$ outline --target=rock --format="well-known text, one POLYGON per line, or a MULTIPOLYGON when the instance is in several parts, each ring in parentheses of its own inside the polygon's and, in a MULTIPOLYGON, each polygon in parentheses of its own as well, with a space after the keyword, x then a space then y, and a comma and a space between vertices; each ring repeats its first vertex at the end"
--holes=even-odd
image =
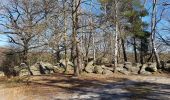
MULTIPOLYGON (((70 59, 67 59, 67 71, 74 70, 74 64, 73 63, 68 60, 70 59)), ((66 63, 65 59, 61 59, 59 62, 59 66, 64 68, 65 70, 66 68, 66 63)))
POLYGON ((140 69, 142 65, 139 63, 134 63, 133 63, 131 68, 130 66, 130 70, 132 74, 139 74, 140 69))
POLYGON ((25 63, 21 63, 19 67, 20 68, 19 75, 20 76, 25 76, 30 75, 29 69, 27 65, 25 63))
POLYGON ((86 65, 85 70, 85 71, 89 73, 93 73, 94 71, 94 64, 93 66, 94 62, 95 61, 91 61, 86 65))
POLYGON ((170 71, 170 63, 166 63, 164 67, 165 72, 166 71, 170 71))
POLYGON ((147 64, 143 64, 140 70, 140 73, 145 71, 147 70, 145 70, 148 65, 147 64))
POLYGON ((110 70, 104 69, 102 73, 102 74, 109 75, 113 74, 114 73, 110 70))
POLYGON ((41 65, 50 69, 54 69, 53 65, 47 62, 40 62, 41 65))
POLYGON ((130 62, 125 62, 124 67, 125 68, 129 71, 131 69, 132 65, 132 63, 130 62))
POLYGON ((35 75, 41 75, 39 67, 37 64, 33 64, 35 65, 30 66, 30 69, 34 76, 35 75))
MULTIPOLYGON (((17 73, 19 73, 21 69, 22 68, 18 66, 14 66, 13 70, 17 73)), ((9 70, 12 71, 12 69, 9 70)))
POLYGON ((149 62, 147 63, 142 65, 140 72, 140 74, 144 74, 148 75, 153 74, 150 72, 156 72, 157 70, 157 64, 155 63, 149 62))
POLYGON ((97 66, 94 67, 94 73, 98 74, 102 74, 103 70, 102 66, 97 65, 97 66))
MULTIPOLYGON (((13 69, 14 71, 13 72, 14 76, 25 76, 30 75, 30 73, 28 67, 25 63, 21 63, 20 66, 14 66, 13 69)), ((12 70, 12 69, 11 68, 11 70, 12 70)))
POLYGON ((101 63, 105 64, 109 63, 109 60, 106 58, 102 58, 101 61, 101 63))
POLYGON ((141 71, 140 74, 143 75, 151 75, 153 73, 146 71, 141 71))
POLYGON ((119 70, 119 72, 123 74, 128 75, 131 73, 125 69, 123 70, 119 70))
POLYGON ((56 72, 60 72, 58 73, 63 72, 66 70, 64 68, 59 66, 60 65, 54 65, 56 66, 52 66, 54 67, 54 71, 56 72))
POLYGON ((4 72, 0 71, 0 77, 1 77, 5 76, 4 72))
MULTIPOLYGON (((58 62, 64 65, 65 66, 66 66, 66 62, 65 59, 62 59, 58 62)), ((70 62, 67 58, 67 64, 71 66, 74 66, 72 62, 70 62)))
POLYGON ((51 64, 47 62, 39 62, 35 64, 31 66, 30 65, 30 69, 34 76, 35 75, 47 74, 51 74, 55 72, 55 67, 51 64))
POLYGON ((167 61, 166 62, 166 63, 170 63, 170 60, 169 60, 167 61))
POLYGON ((134 66, 138 68, 141 68, 142 66, 142 64, 140 63, 133 63, 132 66, 134 66))
POLYGON ((140 71, 140 74, 145 75, 151 75, 152 73, 148 71, 144 70, 148 67, 148 64, 143 64, 140 71))
POLYGON ((116 66, 115 68, 115 72, 123 71, 124 69, 124 64, 118 64, 117 68, 116 66))
POLYGON ((26 76, 30 75, 30 73, 28 69, 29 68, 22 68, 19 73, 19 76, 26 76))
POLYGON ((51 74, 55 72, 54 69, 53 65, 47 62, 40 62, 39 64, 38 62, 39 69, 41 74, 51 74))
POLYGON ((130 70, 131 73, 134 74, 139 74, 140 68, 139 68, 135 66, 133 66, 130 70))
POLYGON ((140 69, 141 64, 137 63, 133 63, 133 64, 130 62, 125 62, 124 67, 123 68, 125 69, 121 70, 120 69, 121 73, 127 74, 131 74, 129 73, 134 74, 138 74, 140 69))
POLYGON ((157 66, 156 62, 152 63, 153 62, 148 62, 148 67, 145 68, 145 70, 152 72, 156 72, 157 70, 157 66))
POLYGON ((24 68, 29 67, 24 63, 22 63, 21 62, 20 67, 24 68))
POLYGON ((107 70, 114 71, 113 69, 115 68, 111 67, 106 67, 105 65, 101 65, 102 68, 107 70))
POLYGON ((96 63, 99 65, 104 64, 108 64, 109 62, 110 61, 106 58, 103 57, 98 59, 97 58, 96 63))

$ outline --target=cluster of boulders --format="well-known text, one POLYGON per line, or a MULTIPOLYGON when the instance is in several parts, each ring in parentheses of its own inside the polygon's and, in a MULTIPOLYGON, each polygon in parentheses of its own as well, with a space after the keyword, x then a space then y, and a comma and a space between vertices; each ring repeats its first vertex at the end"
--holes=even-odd
POLYGON ((152 73, 157 71, 157 65, 154 61, 154 63, 150 62, 147 63, 142 65, 143 64, 137 63, 126 62, 123 64, 118 64, 118 68, 117 66, 115 70, 116 70, 116 71, 127 75, 130 74, 139 74, 148 75, 152 74, 152 73))
POLYGON ((30 75, 36 75, 47 74, 54 73, 54 66, 52 64, 43 62, 39 62, 29 67, 24 63, 21 63, 20 66, 15 66, 14 69, 15 72, 18 73, 19 76, 30 75))
MULTIPOLYGON (((92 60, 86 64, 85 68, 83 68, 84 71, 88 73, 104 74, 107 75, 113 74, 113 72, 118 72, 126 75, 133 74, 151 75, 152 73, 157 72, 157 64, 154 62, 149 62, 144 64, 136 63, 126 62, 123 64, 118 64, 118 66, 114 68, 112 64, 112 66, 107 66, 106 64, 110 63, 105 59, 100 62, 99 60, 98 63, 97 63, 92 60)), ((58 72, 64 72, 67 70, 67 72, 73 72, 74 70, 74 68, 73 63, 68 60, 61 59, 58 64, 53 65, 47 62, 38 62, 33 65, 29 67, 24 63, 21 63, 20 66, 15 66, 13 69, 9 68, 7 72, 9 71, 15 76, 35 75, 50 74, 58 72), (66 67, 66 62, 67 64, 67 69, 66 67)), ((161 62, 161 69, 166 71, 170 71, 170 62, 166 62, 166 63, 161 62)), ((0 76, 5 76, 1 68, 0 70, 0 76)))
POLYGON ((139 74, 148 75, 152 74, 152 73, 157 71, 157 64, 155 63, 148 62, 148 63, 141 65, 143 64, 137 63, 126 62, 123 64, 117 64, 119 65, 115 68, 114 69, 112 65, 112 67, 107 67, 104 65, 94 65, 94 62, 92 61, 90 61, 85 68, 85 71, 89 73, 104 74, 112 74, 114 72, 118 72, 126 75, 131 74, 139 74))
MULTIPOLYGON (((54 65, 47 62, 38 62, 33 65, 29 67, 24 63, 21 63, 20 66, 15 66, 12 71, 12 75, 14 73, 16 74, 13 76, 18 76, 33 75, 39 75, 46 74, 50 74, 58 72, 64 72, 66 70, 65 65, 66 67, 66 62, 65 64, 66 61, 62 59, 63 60, 58 61, 60 62, 54 65)), ((73 65, 68 59, 67 63, 67 70, 73 70, 73 65)))
POLYGON ((104 74, 113 74, 113 70, 114 72, 113 68, 107 67, 104 65, 94 65, 94 61, 91 61, 86 65, 85 70, 88 74, 89 73, 104 74))

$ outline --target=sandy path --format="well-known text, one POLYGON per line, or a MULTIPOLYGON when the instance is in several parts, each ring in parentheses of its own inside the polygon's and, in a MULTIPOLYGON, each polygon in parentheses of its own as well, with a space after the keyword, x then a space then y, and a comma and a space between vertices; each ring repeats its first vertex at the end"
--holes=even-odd
POLYGON ((101 76, 95 77, 87 78, 87 76, 79 78, 72 78, 69 76, 61 76, 57 75, 55 76, 49 76, 37 77, 33 79, 31 84, 28 86, 23 85, 23 86, 10 87, 10 89, 7 85, 1 84, 0 85, 0 100, 69 100, 75 100, 79 99, 84 100, 170 100, 170 78, 169 78, 165 76, 123 76, 106 78, 102 76, 102 78, 98 78, 101 76))

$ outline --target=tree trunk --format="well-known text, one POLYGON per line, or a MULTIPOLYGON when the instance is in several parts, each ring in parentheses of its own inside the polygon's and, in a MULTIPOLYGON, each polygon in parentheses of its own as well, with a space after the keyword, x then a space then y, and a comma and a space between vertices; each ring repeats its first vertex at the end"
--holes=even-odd
POLYGON ((30 69, 30 67, 28 61, 28 42, 25 42, 24 44, 23 57, 23 63, 25 63, 27 65, 30 75, 34 75, 33 74, 30 69))
POLYGON ((125 43, 123 38, 121 38, 122 50, 123 50, 124 62, 127 62, 127 58, 125 44, 124 46, 125 43))
POLYGON ((115 38, 115 46, 114 59, 114 68, 115 66, 114 71, 117 66, 118 62, 118 37, 119 31, 118 18, 118 10, 119 10, 118 6, 118 2, 119 1, 115 0, 115 5, 116 5, 115 9, 115 13, 116 17, 115 15, 116 20, 115 25, 116 23, 116 27, 115 38))
POLYGON ((90 33, 92 34, 92 38, 93 52, 93 60, 96 61, 96 55, 95 42, 95 33, 93 31, 93 24, 92 11, 92 0, 91 0, 90 5, 90 33))
POLYGON ((66 34, 67 30, 67 24, 66 19, 67 21, 66 16, 66 10, 65 5, 66 7, 65 3, 66 5, 66 1, 64 1, 64 6, 63 4, 64 8, 64 44, 65 50, 64 48, 65 56, 65 72, 67 72, 68 63, 67 54, 67 32, 66 34))
POLYGON ((143 56, 143 50, 142 43, 143 45, 142 40, 141 38, 141 42, 140 53, 140 63, 143 64, 144 63, 143 58, 144 54, 143 56))
POLYGON ((157 63, 158 69, 160 66, 160 61, 159 56, 157 52, 155 41, 156 27, 156 19, 157 9, 156 8, 157 0, 153 0, 153 4, 152 13, 152 23, 151 36, 152 50, 154 54, 155 58, 155 59, 157 63))
POLYGON ((135 62, 138 63, 137 51, 136 44, 136 39, 137 38, 133 37, 133 43, 134 41, 133 46, 135 58, 135 62))
POLYGON ((78 13, 79 9, 78 9, 80 5, 79 6, 80 0, 79 1, 75 0, 73 0, 72 14, 73 24, 72 29, 73 33, 72 34, 73 38, 72 42, 73 40, 72 48, 73 52, 72 50, 73 54, 73 58, 74 70, 74 74, 75 76, 79 76, 81 67, 81 64, 82 66, 81 61, 80 50, 79 43, 77 35, 78 27, 78 13))
POLYGON ((59 44, 57 47, 57 50, 55 54, 56 56, 56 61, 59 62, 61 58, 60 55, 59 44))

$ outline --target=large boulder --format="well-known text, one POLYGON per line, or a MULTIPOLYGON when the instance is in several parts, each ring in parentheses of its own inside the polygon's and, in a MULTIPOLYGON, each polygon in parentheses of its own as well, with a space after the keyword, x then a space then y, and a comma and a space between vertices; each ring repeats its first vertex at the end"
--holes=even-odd
POLYGON ((141 71, 140 74, 143 75, 151 75, 153 73, 146 71, 141 71))
POLYGON ((2 71, 0 71, 0 77, 5 76, 4 72, 2 71))
POLYGON ((106 70, 114 71, 114 68, 112 67, 106 67, 105 65, 101 65, 102 68, 106 70))
POLYGON ((48 74, 52 74, 53 73, 57 71, 55 70, 59 67, 58 66, 54 66, 51 64, 47 62, 41 62, 43 61, 39 62, 38 62, 31 66, 30 65, 30 70, 34 76, 35 75, 48 74))
POLYGON ((110 75, 114 73, 112 71, 107 69, 103 69, 103 70, 102 74, 106 75, 110 75))
POLYGON ((140 74, 145 75, 150 75, 153 74, 145 69, 148 67, 148 64, 143 64, 140 70, 140 74))
MULTIPOLYGON (((126 70, 124 70, 124 73, 127 74, 131 73, 131 74, 138 74, 139 73, 140 67, 142 65, 138 63, 134 63, 132 64, 131 62, 125 62, 124 67, 126 70), (129 71, 127 72, 127 71, 129 71), (129 73, 128 73, 129 72, 129 73)), ((122 72, 123 72, 123 71, 122 72)))
POLYGON ((28 69, 26 68, 24 68, 20 70, 19 76, 26 76, 30 75, 30 73, 28 69))
POLYGON ((54 68, 54 72, 58 72, 61 73, 65 71, 65 68, 64 68, 60 66, 58 65, 60 64, 55 64, 57 65, 53 66, 54 68))
POLYGON ((29 67, 24 63, 21 63, 19 67, 19 76, 25 76, 30 75, 29 67))
POLYGON ((124 64, 118 64, 117 68, 116 66, 115 68, 115 72, 119 72, 124 70, 124 64))
POLYGON ((94 64, 94 61, 91 61, 86 65, 85 70, 85 71, 89 73, 93 73, 94 71, 94 67, 96 67, 92 64, 94 64))
POLYGON ((117 64, 119 65, 115 68, 115 72, 117 72, 127 75, 131 74, 130 73, 127 69, 128 68, 123 67, 126 65, 124 64, 117 64))
POLYGON ((70 61, 68 60, 70 59, 64 60, 66 59, 61 59, 59 62, 59 66, 64 68, 65 70, 66 68, 66 60, 67 62, 67 71, 75 70, 74 69, 74 64, 70 61))
POLYGON ((102 64, 106 64, 110 63, 108 59, 104 57, 100 58, 96 60, 96 64, 101 65, 102 64))
POLYGON ((120 70, 119 72, 125 75, 129 75, 131 73, 129 71, 125 70, 120 70))
MULTIPOLYGON (((18 73, 19 75, 21 68, 20 66, 14 66, 13 68, 13 72, 18 73)), ((12 68, 10 68, 9 69, 12 73, 12 68)))
POLYGON ((55 72, 54 69, 53 65, 47 62, 39 62, 41 63, 37 63, 39 67, 40 73, 43 74, 51 74, 55 72))
POLYGON ((166 71, 170 71, 170 62, 168 61, 164 64, 164 68, 162 68, 166 71))
POLYGON ((133 74, 139 74, 140 69, 142 66, 142 64, 138 63, 133 63, 131 68, 130 66, 130 72, 133 74))
POLYGON ((148 68, 147 66, 145 70, 147 70, 151 72, 156 72, 157 70, 157 63, 156 62, 152 63, 153 62, 148 62, 148 68))
POLYGON ((102 74, 103 70, 102 66, 98 65, 97 64, 94 68, 94 73, 98 74, 102 74))
MULTIPOLYGON (((12 72, 14 76, 25 76, 30 75, 30 73, 28 67, 28 66, 23 65, 25 66, 21 65, 19 66, 15 66, 13 67, 13 71, 12 72)), ((11 70, 12 70, 12 69, 11 68, 11 70)))
POLYGON ((41 75, 39 66, 37 64, 33 64, 35 65, 30 66, 30 69, 33 75, 41 75))
POLYGON ((124 64, 124 68, 128 70, 129 72, 132 66, 132 63, 130 62, 125 62, 124 64))

